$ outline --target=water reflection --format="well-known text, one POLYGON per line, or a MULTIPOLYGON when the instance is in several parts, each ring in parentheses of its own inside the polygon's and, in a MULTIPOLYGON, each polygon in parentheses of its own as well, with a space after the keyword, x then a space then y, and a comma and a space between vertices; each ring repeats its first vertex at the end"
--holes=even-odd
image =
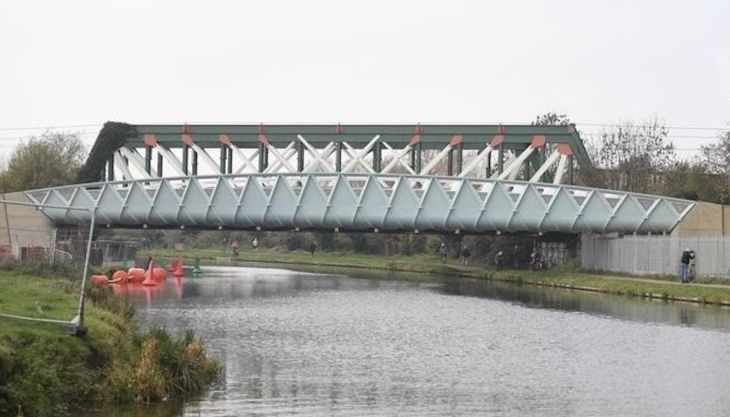
POLYGON ((207 267, 201 277, 185 277, 179 282, 170 279, 153 288, 129 286, 117 291, 139 307, 138 316, 143 326, 162 323, 172 331, 190 328, 206 339, 210 351, 221 359, 226 371, 225 381, 199 401, 188 402, 180 416, 283 415, 324 416, 338 415, 405 416, 564 416, 568 415, 635 416, 730 415, 730 405, 724 399, 730 383, 723 375, 730 371, 727 310, 677 303, 656 302, 449 277, 406 277, 410 280, 359 279, 316 271, 297 273, 283 269, 207 267))
POLYGON ((702 305, 683 302, 674 302, 663 300, 652 300, 587 292, 545 288, 526 285, 497 282, 485 280, 443 278, 443 292, 449 294, 463 296, 472 296, 506 301, 533 308, 585 313, 611 317, 617 319, 653 323, 662 323, 678 325, 695 326, 725 331, 730 330, 730 321, 729 308, 722 306, 702 305))

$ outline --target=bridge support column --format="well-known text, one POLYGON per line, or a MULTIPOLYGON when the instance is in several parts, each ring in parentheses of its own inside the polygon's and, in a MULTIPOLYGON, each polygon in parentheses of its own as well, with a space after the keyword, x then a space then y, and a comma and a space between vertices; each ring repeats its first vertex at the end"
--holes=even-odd
POLYGON ((228 147, 227 151, 228 153, 228 157, 227 161, 228 167, 228 173, 231 174, 233 173, 233 149, 229 147, 228 147))
POLYGON ((454 175, 453 170, 454 160, 453 162, 454 156, 454 150, 453 148, 448 151, 447 162, 447 174, 448 176, 452 176, 454 175))
POLYGON ((193 150, 192 155, 192 175, 198 175, 198 155, 197 151, 193 150))
POLYGON ((573 155, 569 155, 568 158, 568 164, 567 169, 568 167, 568 172, 569 184, 574 184, 574 180, 573 161, 573 155))
POLYGON ((157 175, 161 177, 163 176, 163 158, 162 154, 158 152, 157 157, 157 175))
POLYGON ((341 172, 342 168, 342 144, 341 142, 337 142, 335 148, 335 168, 336 172, 341 172))
POLYGON ((373 168, 375 172, 380 172, 381 170, 382 143, 378 142, 374 144, 373 149, 373 168))
POLYGON ((259 144, 259 148, 258 169, 259 173, 263 173, 266 169, 268 165, 268 148, 262 143, 259 144))
POLYGON ((497 166, 498 171, 498 175, 502 174, 504 170, 504 143, 501 143, 498 148, 498 168, 497 166))
POLYGON ((107 170, 107 181, 114 181, 114 157, 112 156, 107 162, 106 166, 107 170))
POLYGON ((152 147, 150 146, 145 146, 145 170, 147 174, 151 175, 151 167, 152 151, 152 147))
POLYGON ((219 162, 219 172, 222 174, 226 174, 226 167, 228 154, 227 147, 225 144, 221 144, 219 162))
POLYGON ((415 158, 416 158, 415 162, 415 166, 414 168, 415 172, 421 172, 422 168, 422 145, 420 142, 416 145, 416 149, 415 158))
POLYGON ((304 170, 304 144, 300 141, 296 143, 297 155, 297 172, 303 172, 304 170))
POLYGON ((182 170, 185 175, 189 175, 188 168, 188 157, 189 145, 185 144, 182 149, 182 170))

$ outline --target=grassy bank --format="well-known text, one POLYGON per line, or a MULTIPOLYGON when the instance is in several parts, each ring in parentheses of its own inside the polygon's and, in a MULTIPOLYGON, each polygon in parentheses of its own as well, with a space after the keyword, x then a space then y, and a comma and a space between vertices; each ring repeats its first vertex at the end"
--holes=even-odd
MULTIPOLYGON (((423 255, 391 257, 343 252, 317 252, 313 257, 309 252, 299 251, 287 251, 261 248, 256 251, 241 251, 234 260, 238 262, 259 262, 330 267, 362 268, 387 271, 399 271, 432 274, 443 274, 559 288, 617 294, 629 296, 725 305, 730 305, 730 282, 706 279, 701 278, 690 284, 680 284, 674 276, 620 276, 613 274, 580 272, 570 268, 566 268, 537 272, 519 269, 510 269, 497 271, 491 266, 472 260, 467 267, 461 266, 458 259, 452 258, 446 263, 441 263, 436 255, 423 255)), ((176 252, 172 250, 153 249, 139 253, 145 256, 152 256, 159 262, 167 262, 178 255, 184 257, 186 265, 190 266, 196 257, 202 260, 228 261, 232 260, 231 253, 218 249, 199 249, 176 252)))
MULTIPOLYGON (((190 333, 175 338, 163 329, 155 329, 140 335, 133 318, 134 308, 114 297, 106 287, 90 285, 85 310, 85 323, 89 333, 84 337, 66 335, 61 324, 0 317, 0 415, 48 416, 61 414, 70 409, 94 402, 132 403, 153 401, 200 392, 217 379, 220 372, 219 363, 206 355, 203 342, 190 333)), ((79 280, 56 276, 40 276, 18 271, 0 271, 0 313, 42 319, 69 320, 75 316, 78 308, 79 280)))

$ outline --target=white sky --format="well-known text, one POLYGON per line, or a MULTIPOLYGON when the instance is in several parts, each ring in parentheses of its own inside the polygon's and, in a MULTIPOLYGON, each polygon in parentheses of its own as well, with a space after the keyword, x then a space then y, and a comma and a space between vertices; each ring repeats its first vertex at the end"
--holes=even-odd
POLYGON ((671 138, 685 154, 715 140, 720 130, 730 129, 730 0, 621 0, 617 1, 543 0, 492 1, 468 0, 359 0, 161 1, 11 0, 0 2, 0 155, 6 156, 19 139, 40 134, 47 128, 81 132, 85 143, 92 145, 104 121, 122 121, 134 124, 179 123, 239 124, 402 123, 528 123, 547 111, 566 113, 586 138, 627 120, 640 124, 655 117, 671 128, 671 138))

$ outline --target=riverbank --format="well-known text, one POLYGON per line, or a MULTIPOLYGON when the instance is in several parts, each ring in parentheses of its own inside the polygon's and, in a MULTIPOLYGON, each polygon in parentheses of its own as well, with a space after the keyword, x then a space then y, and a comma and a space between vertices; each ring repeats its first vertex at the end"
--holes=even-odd
POLYGON ((187 266, 191 266, 195 258, 205 261, 257 262, 276 263, 294 266, 299 265, 346 268, 353 268, 459 276, 556 288, 624 295, 632 297, 722 305, 730 306, 730 282, 703 279, 687 284, 680 284, 674 276, 626 276, 578 271, 574 268, 565 267, 542 271, 533 271, 522 269, 507 269, 497 272, 493 267, 472 260, 468 266, 462 266, 458 259, 452 258, 442 264, 436 255, 423 255, 392 257, 341 252, 317 252, 313 255, 304 251, 287 251, 261 249, 241 252, 234 259, 230 252, 219 249, 199 249, 180 251, 157 249, 141 251, 140 256, 151 256, 160 262, 182 256, 187 266))
POLYGON ((220 363, 206 355, 204 343, 192 333, 174 336, 162 329, 153 329, 145 333, 140 333, 134 320, 134 307, 113 296, 107 287, 89 285, 86 299, 84 323, 89 331, 84 337, 70 336, 64 330, 64 325, 52 320, 69 321, 78 313, 80 281, 60 276, 42 276, 16 271, 0 271, 0 350, 0 416, 45 416, 60 415, 72 409, 97 403, 119 403, 152 402, 201 392, 220 376, 220 363))

